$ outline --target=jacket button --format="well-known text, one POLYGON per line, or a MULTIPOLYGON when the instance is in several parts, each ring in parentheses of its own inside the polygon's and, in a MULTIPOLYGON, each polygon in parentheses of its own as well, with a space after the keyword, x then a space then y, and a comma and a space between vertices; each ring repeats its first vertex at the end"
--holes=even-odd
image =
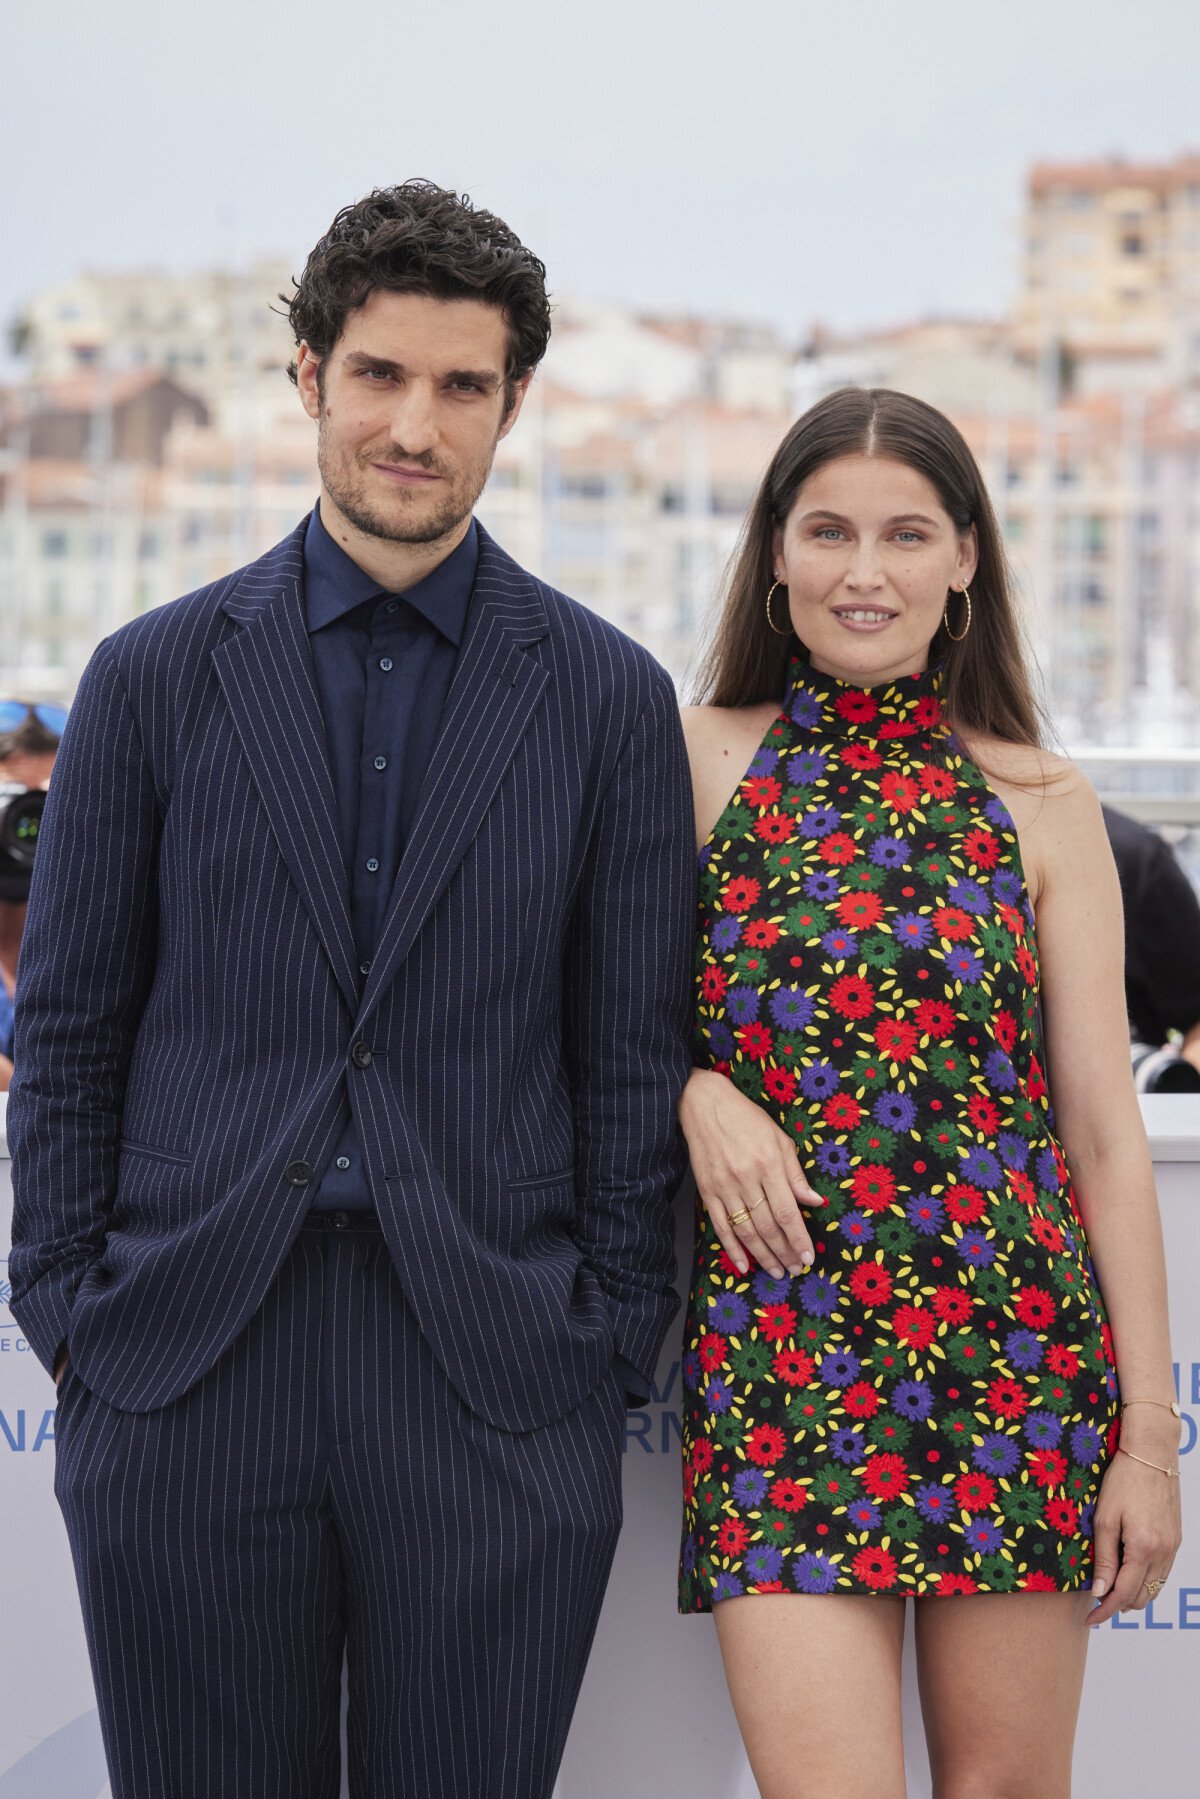
POLYGON ((360 1041, 354 1044, 351 1051, 351 1060, 357 1068, 364 1069, 370 1065, 372 1060, 372 1051, 366 1043, 360 1041))
POLYGON ((287 1165, 286 1176, 289 1182, 296 1185, 306 1185, 312 1177, 312 1171, 307 1161, 299 1160, 287 1165))

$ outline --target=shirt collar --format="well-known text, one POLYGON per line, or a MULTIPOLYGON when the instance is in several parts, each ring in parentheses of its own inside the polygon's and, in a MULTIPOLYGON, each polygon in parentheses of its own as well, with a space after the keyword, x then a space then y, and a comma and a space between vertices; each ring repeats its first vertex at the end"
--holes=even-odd
MULTIPOLYGON (((311 634, 369 600, 388 597, 388 593, 339 546, 322 523, 319 503, 311 514, 304 537, 304 559, 307 629, 311 634)), ((399 596, 457 647, 461 644, 475 580, 478 557, 478 532, 473 518, 463 541, 428 576, 399 596)))

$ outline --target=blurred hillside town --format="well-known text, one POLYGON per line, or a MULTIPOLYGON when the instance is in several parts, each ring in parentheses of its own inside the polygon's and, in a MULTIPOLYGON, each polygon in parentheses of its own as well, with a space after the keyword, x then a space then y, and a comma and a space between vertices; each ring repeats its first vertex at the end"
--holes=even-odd
MULTIPOLYGON (((557 299, 553 343, 519 426, 501 445, 479 516, 517 558, 651 647, 684 687, 742 517, 769 456, 794 417, 821 394, 848 383, 895 386, 929 399, 957 420, 980 459, 997 505, 1056 724, 1068 747, 1138 746, 1148 756, 1200 747, 1200 152, 1155 165, 1114 160, 1034 166, 1026 180, 1016 296, 1008 317, 922 319, 852 335, 817 326, 796 341, 765 325, 732 318, 661 316, 576 298, 557 299)), ((291 285, 287 261, 262 259, 239 271, 88 273, 33 295, 11 331, 22 379, 0 393, 0 691, 66 700, 96 641, 138 611, 167 601, 248 561, 290 530, 316 496, 315 435, 285 374, 291 336, 271 302, 291 285)))

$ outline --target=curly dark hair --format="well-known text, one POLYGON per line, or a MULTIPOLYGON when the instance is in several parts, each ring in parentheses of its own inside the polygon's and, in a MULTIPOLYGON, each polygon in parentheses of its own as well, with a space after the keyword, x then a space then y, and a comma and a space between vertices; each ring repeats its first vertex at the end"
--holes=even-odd
MULTIPOLYGON (((303 340, 322 362, 340 338, 347 318, 377 290, 419 294, 439 299, 475 299, 501 309, 507 325, 506 403, 513 406, 516 382, 532 371, 545 354, 551 326, 545 266, 496 215, 472 205, 470 198, 423 179, 411 179, 393 187, 379 188, 341 210, 309 255, 292 295, 279 295, 298 344, 303 340)), ((298 367, 293 359, 287 371, 295 383, 298 367)))

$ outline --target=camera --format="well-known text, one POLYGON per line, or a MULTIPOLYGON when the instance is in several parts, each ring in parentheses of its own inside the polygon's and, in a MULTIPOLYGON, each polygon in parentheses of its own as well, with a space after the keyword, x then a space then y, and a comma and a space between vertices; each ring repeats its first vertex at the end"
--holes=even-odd
POLYGON ((1169 1045, 1157 1047, 1134 1040, 1130 1045, 1135 1088, 1139 1093, 1200 1092, 1200 1069, 1183 1057, 1169 1045))
POLYGON ((26 788, 22 783, 0 782, 0 899, 19 904, 28 897, 38 833, 47 795, 43 788, 26 788))

